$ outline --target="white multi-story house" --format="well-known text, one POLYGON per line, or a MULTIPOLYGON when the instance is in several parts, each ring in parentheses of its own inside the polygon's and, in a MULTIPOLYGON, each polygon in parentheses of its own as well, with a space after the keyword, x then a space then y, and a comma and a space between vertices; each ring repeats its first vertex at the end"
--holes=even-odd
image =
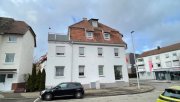
POLYGON ((33 54, 34 48, 36 45, 35 33, 33 31, 31 27, 24 22, 22 21, 17 21, 11 18, 8 18, 0 17, 0 91, 21 91, 19 90, 23 91, 25 87, 24 74, 31 73, 32 69, 33 58, 33 54))
POLYGON ((124 85, 128 85, 128 81, 129 83, 127 68, 125 59, 126 59, 125 55, 126 43, 122 39, 122 35, 118 31, 98 22, 98 19, 92 19, 88 20, 84 18, 83 20, 70 26, 69 27, 67 35, 49 34, 48 39, 48 53, 47 57, 46 78, 46 87, 52 87, 62 82, 81 82, 85 88, 94 88, 107 87, 111 87, 119 85, 123 86, 124 85))
POLYGON ((165 80, 180 80, 180 43, 177 43, 172 45, 160 48, 161 47, 156 47, 158 48, 153 50, 147 51, 142 53, 139 58, 137 58, 138 71, 139 73, 140 79, 148 79, 165 80))

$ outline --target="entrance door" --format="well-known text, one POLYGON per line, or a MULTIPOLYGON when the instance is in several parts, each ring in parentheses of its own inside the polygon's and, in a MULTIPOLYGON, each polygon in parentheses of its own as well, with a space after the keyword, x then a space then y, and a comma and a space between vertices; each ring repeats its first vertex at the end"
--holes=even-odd
POLYGON ((119 80, 122 79, 122 66, 114 66, 114 70, 115 80, 119 80))

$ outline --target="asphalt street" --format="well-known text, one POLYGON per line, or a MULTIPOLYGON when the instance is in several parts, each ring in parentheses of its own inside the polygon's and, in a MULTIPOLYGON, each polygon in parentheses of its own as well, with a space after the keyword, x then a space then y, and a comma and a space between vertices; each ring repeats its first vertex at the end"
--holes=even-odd
MULTIPOLYGON (((158 82, 154 83, 156 82, 146 81, 140 81, 141 84, 146 84, 151 85, 155 87, 155 88, 156 89, 151 92, 138 94, 128 95, 109 96, 107 97, 86 97, 82 99, 73 99, 72 97, 62 98, 56 99, 50 102, 120 102, 118 101, 125 102, 155 102, 159 95, 160 94, 162 93, 165 88, 175 85, 180 85, 180 82, 164 83, 166 82, 160 83, 162 82, 158 82)), ((46 101, 42 101, 39 99, 28 99, 12 100, 6 100, 2 99, 4 100, 0 100, 0 102, 48 102, 46 101)), ((136 80, 131 80, 130 82, 136 83, 136 80)))

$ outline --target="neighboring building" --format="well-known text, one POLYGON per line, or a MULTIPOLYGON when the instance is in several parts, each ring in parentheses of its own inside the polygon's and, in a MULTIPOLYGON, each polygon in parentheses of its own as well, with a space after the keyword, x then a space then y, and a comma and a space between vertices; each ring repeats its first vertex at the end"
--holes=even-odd
POLYGON ((35 63, 36 65, 36 71, 38 74, 38 71, 41 71, 42 73, 43 69, 46 69, 47 61, 47 54, 46 54, 42 56, 41 56, 39 60, 35 63))
POLYGON ((158 48, 153 50, 147 51, 141 54, 139 58, 137 60, 138 69, 139 75, 141 79, 148 79, 165 80, 180 80, 180 43, 179 43, 172 45, 160 48, 159 46, 158 48))
POLYGON ((31 73, 32 70, 33 56, 34 47, 36 47, 36 36, 31 27, 28 25, 23 21, 17 21, 11 18, 8 18, 0 17, 0 91, 9 91, 13 90, 15 91, 20 90, 24 90, 25 84, 24 78, 24 74, 31 73))
POLYGON ((98 19, 92 19, 88 20, 83 18, 83 20, 68 27, 68 35, 63 35, 49 34, 48 39, 48 53, 47 57, 46 78, 46 87, 51 87, 56 85, 62 82, 81 82, 85 88, 94 88, 111 87, 119 85, 119 86, 128 85, 129 80, 128 77, 127 68, 125 58, 126 58, 125 54, 125 50, 127 46, 125 42, 122 39, 122 34, 118 31, 98 22, 98 19))
MULTIPOLYGON (((127 53, 126 56, 126 60, 128 69, 128 73, 129 75, 132 74, 136 74, 135 62, 134 57, 134 53, 127 53)), ((139 54, 135 54, 136 58, 138 58, 139 54)))

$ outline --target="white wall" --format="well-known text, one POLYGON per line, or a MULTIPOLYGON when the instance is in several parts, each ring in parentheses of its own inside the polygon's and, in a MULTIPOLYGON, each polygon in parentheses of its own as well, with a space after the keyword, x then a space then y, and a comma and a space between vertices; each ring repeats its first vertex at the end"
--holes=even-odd
POLYGON ((21 48, 21 51, 19 52, 21 56, 20 57, 20 64, 18 78, 18 82, 24 82, 24 76, 22 75, 30 73, 28 74, 31 74, 32 70, 33 59, 34 45, 34 38, 30 31, 28 30, 24 36, 23 36, 22 40, 22 44, 20 48, 21 48))
POLYGON ((71 46, 69 44, 55 43, 57 44, 51 43, 49 43, 48 46, 47 62, 47 66, 45 70, 46 72, 46 86, 54 86, 62 82, 67 82, 71 81, 71 46), (55 74, 55 66, 65 66, 65 71, 64 73, 65 77, 56 77, 55 74), (65 56, 62 57, 58 56, 57 58, 56 53, 56 46, 65 46, 65 56))
POLYGON ((100 83, 113 83, 117 81, 115 81, 114 72, 114 65, 122 65, 123 79, 119 81, 123 81, 127 82, 129 81, 128 77, 127 68, 125 60, 125 51, 124 47, 118 47, 120 51, 119 54, 121 55, 118 57, 114 57, 114 48, 116 47, 108 46, 104 46, 84 45, 73 45, 73 57, 73 62, 71 62, 72 57, 71 55, 72 51, 71 47, 72 45, 68 44, 64 44, 60 43, 49 42, 48 47, 48 51, 46 73, 46 86, 54 86, 62 82, 66 82, 71 81, 71 77, 72 77, 72 81, 79 82, 80 82, 83 84, 88 84, 91 82, 100 81, 100 83), (55 77, 55 66, 65 66, 65 76, 63 77, 58 77, 60 78, 55 77), (57 57, 55 51, 56 46, 65 46, 65 56, 63 57, 57 57), (85 65, 85 76, 84 78, 80 78, 79 75, 79 65, 85 65), (98 65, 104 65, 104 77, 99 77, 98 72, 98 65), (85 47, 85 56, 83 57, 79 57, 79 47, 85 47), (99 57, 97 54, 97 49, 98 47, 102 47, 103 49, 103 57, 99 57), (73 63, 73 68, 72 75, 74 76, 71 76, 71 63, 73 63))
POLYGON ((22 36, 17 35, 17 42, 14 43, 8 42, 8 39, 9 35, 7 34, 5 35, 3 35, 2 38, 2 43, 0 45, 1 45, 0 56, 0 68, 3 69, 17 69, 17 73, 19 73, 20 61, 20 54, 22 53, 18 53, 21 51, 21 47, 20 47, 22 43, 22 36), (10 64, 5 63, 6 52, 7 53, 15 53, 14 62, 10 64))
MULTIPOLYGON (((30 31, 27 31, 26 34, 22 35, 15 35, 13 36, 17 36, 17 41, 12 43, 13 42, 8 42, 9 34, 4 35, 0 35, 0 68, 3 69, 17 69, 17 71, 15 72, 13 72, 13 79, 7 79, 5 83, 0 83, 0 85, 1 89, 7 91, 11 89, 11 84, 13 83, 17 83, 24 82, 24 79, 23 74, 27 73, 31 73, 32 67, 33 56, 34 46, 34 39, 30 31), (14 62, 9 64, 5 63, 6 52, 7 53, 15 53, 14 62), (6 87, 3 88, 4 84, 6 87)), ((4 73, 6 74, 10 72, 3 72, 4 75, 4 73)), ((1 72, 0 72, 1 75, 3 73, 1 72)))

